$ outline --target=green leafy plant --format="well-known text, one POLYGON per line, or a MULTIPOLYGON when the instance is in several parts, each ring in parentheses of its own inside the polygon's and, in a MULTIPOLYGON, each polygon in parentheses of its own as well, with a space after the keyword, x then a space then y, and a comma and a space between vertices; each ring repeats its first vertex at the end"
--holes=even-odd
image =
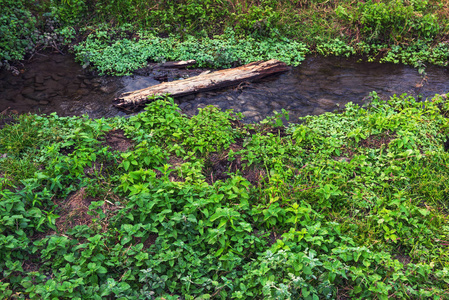
POLYGON ((1 0, 0 4, 2 11, 0 15, 0 60, 21 60, 27 51, 30 51, 34 46, 35 41, 32 37, 32 32, 34 31, 37 22, 35 17, 33 17, 30 11, 25 8, 25 1, 19 0, 20 1, 1 0))
POLYGON ((77 59, 85 64, 91 64, 103 74, 125 75, 145 65, 148 60, 157 61, 184 60, 195 59, 198 67, 229 67, 236 64, 244 64, 259 60, 277 59, 292 65, 297 65, 304 59, 304 55, 309 52, 305 44, 289 40, 267 39, 257 40, 253 38, 241 39, 237 38, 232 31, 228 30, 222 36, 216 36, 212 39, 204 37, 200 40, 188 35, 184 40, 180 40, 175 35, 168 38, 160 38, 149 32, 139 32, 139 39, 132 40, 125 38, 114 41, 104 40, 100 37, 101 31, 92 34, 83 42, 74 47, 77 59))
POLYGON ((2 275, 0 290, 6 296, 17 294, 30 299, 68 298, 93 299, 104 297, 130 299, 174 298, 196 299, 220 298, 315 299, 334 299, 340 296, 367 299, 446 297, 449 278, 447 249, 447 193, 449 189, 449 155, 445 147, 449 133, 448 106, 445 94, 422 103, 405 94, 384 101, 372 92, 372 102, 362 108, 349 102, 341 112, 304 117, 299 124, 283 125, 285 111, 258 124, 243 124, 240 116, 208 106, 191 118, 183 115, 170 97, 152 100, 143 112, 131 117, 93 120, 86 117, 69 117, 25 115, 0 130, 0 138, 9 142, 0 149, 6 156, 0 157, 0 271, 2 275), (126 148, 116 148, 108 140, 112 131, 131 144, 126 148), (32 166, 27 171, 17 170, 23 166, 32 166))

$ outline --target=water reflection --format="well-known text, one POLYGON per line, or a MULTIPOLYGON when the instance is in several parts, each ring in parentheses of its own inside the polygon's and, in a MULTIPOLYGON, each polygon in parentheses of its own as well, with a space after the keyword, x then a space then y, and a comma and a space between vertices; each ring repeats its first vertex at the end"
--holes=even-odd
MULTIPOLYGON (((449 75, 445 68, 431 66, 426 69, 427 75, 425 79, 413 68, 401 65, 368 63, 358 63, 356 58, 349 59, 330 57, 308 57, 302 65, 284 74, 270 77, 256 83, 243 84, 238 88, 229 88, 224 90, 198 94, 177 99, 185 113, 192 115, 200 108, 210 105, 216 105, 223 109, 233 109, 244 114, 247 122, 256 122, 271 114, 275 110, 279 111, 283 108, 290 111, 292 120, 305 115, 314 115, 334 110, 350 101, 360 104, 371 91, 376 91, 383 97, 388 97, 394 94, 408 93, 415 96, 430 97, 437 93, 441 94, 449 91, 449 75)), ((26 65, 19 76, 15 76, 3 70, 0 74, 0 112, 8 108, 21 113, 29 112, 46 113, 56 112, 62 116, 89 114, 92 118, 117 116, 126 114, 111 106, 112 100, 121 93, 147 87, 159 83, 154 77, 160 78, 165 76, 169 80, 175 80, 182 76, 194 76, 202 70, 172 71, 162 71, 152 67, 136 76, 120 77, 97 77, 81 68, 74 60, 72 56, 50 55, 41 57, 26 65)))
POLYGON ((271 114, 275 110, 279 111, 283 108, 290 111, 291 120, 296 121, 298 117, 321 114, 328 111, 333 111, 351 101, 355 103, 362 104, 371 91, 375 91, 382 97, 387 98, 392 95, 406 93, 424 98, 432 97, 437 93, 441 94, 449 91, 449 75, 445 68, 431 66, 426 70, 427 74, 425 79, 413 68, 409 66, 389 64, 367 63, 360 63, 354 58, 349 59, 330 57, 310 57, 304 61, 302 65, 284 74, 270 78, 258 83, 254 83, 242 90, 233 89, 223 93, 209 93, 199 94, 195 99, 182 102, 181 107, 192 115, 197 109, 214 103, 222 108, 231 108, 246 115, 249 121, 258 121, 271 114))

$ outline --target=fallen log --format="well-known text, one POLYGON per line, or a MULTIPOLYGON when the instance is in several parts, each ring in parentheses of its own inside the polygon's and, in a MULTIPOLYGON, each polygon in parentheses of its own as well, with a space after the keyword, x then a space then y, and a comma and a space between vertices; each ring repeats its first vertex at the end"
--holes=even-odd
POLYGON ((289 70, 289 67, 284 63, 277 60, 270 60, 268 61, 259 61, 235 68, 222 70, 206 74, 202 74, 187 79, 170 82, 166 82, 140 90, 124 93, 115 99, 114 104, 117 107, 123 108, 135 106, 139 106, 149 101, 148 96, 161 96, 165 94, 169 94, 173 97, 177 97, 236 85, 245 81, 253 81, 267 76, 273 74, 289 70))

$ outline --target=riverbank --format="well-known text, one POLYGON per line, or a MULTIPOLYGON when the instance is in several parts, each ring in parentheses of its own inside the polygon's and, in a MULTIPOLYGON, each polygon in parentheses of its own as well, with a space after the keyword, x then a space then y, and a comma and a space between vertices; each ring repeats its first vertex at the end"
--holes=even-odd
POLYGON ((3 0, 4 8, 1 17, 6 20, 17 19, 17 25, 6 25, 1 29, 4 34, 0 41, 0 60, 3 66, 16 67, 17 61, 45 49, 58 52, 74 51, 83 66, 96 68, 100 72, 119 75, 131 73, 148 61, 176 60, 180 57, 199 61, 197 66, 221 68, 262 59, 276 58, 292 65, 300 64, 306 53, 339 56, 363 55, 370 61, 392 62, 409 64, 423 71, 427 64, 447 65, 449 56, 448 35, 449 31, 448 4, 444 1, 372 1, 352 3, 346 0, 330 1, 261 1, 257 3, 250 1, 177 1, 176 3, 161 1, 156 5, 140 0, 133 3, 118 0, 113 2, 100 0, 90 1, 80 0, 29 2, 3 0))
POLYGON ((158 299, 261 298, 283 299, 298 298, 446 298, 448 294, 448 259, 447 194, 449 190, 448 118, 449 107, 445 97, 438 96, 424 104, 406 96, 395 97, 386 103, 373 94, 371 105, 364 109, 349 104, 342 113, 305 117, 301 125, 282 126, 281 120, 276 118, 245 126, 234 114, 207 107, 191 118, 182 115, 170 99, 154 101, 141 113, 130 118, 96 119, 73 117, 23 115, 3 121, 0 133, 0 246, 2 279, 0 289, 3 296, 36 299, 113 297, 131 299, 154 298, 158 299))

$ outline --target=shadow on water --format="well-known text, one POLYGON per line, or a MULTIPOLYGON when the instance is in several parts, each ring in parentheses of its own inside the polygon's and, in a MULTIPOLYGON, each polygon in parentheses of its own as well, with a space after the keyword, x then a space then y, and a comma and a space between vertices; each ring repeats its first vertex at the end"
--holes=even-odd
MULTIPOLYGON (((424 81, 421 75, 412 67, 401 65, 370 63, 358 63, 356 58, 349 59, 330 57, 309 57, 298 67, 286 73, 268 78, 256 83, 249 83, 233 88, 183 97, 177 100, 184 112, 189 115, 195 114, 198 108, 202 108, 208 105, 215 105, 223 109, 233 109, 244 114, 246 122, 257 122, 283 108, 290 111, 291 122, 305 115, 316 115, 342 107, 350 101, 361 104, 371 91, 375 91, 382 97, 386 98, 394 94, 408 93, 425 99, 434 95, 449 92, 449 74, 445 68, 431 66, 426 69, 427 75, 424 81)), ((54 112, 61 116, 81 115, 86 114, 93 118, 126 115, 111 105, 113 99, 121 93, 151 86, 161 82, 153 78, 170 81, 181 77, 198 75, 202 70, 159 70, 156 65, 136 73, 139 75, 122 77, 96 76, 82 69, 74 60, 73 56, 50 55, 42 56, 26 65, 18 77, 4 70, 0 72, 0 113, 8 108, 19 113, 31 112, 48 114, 54 112)))

